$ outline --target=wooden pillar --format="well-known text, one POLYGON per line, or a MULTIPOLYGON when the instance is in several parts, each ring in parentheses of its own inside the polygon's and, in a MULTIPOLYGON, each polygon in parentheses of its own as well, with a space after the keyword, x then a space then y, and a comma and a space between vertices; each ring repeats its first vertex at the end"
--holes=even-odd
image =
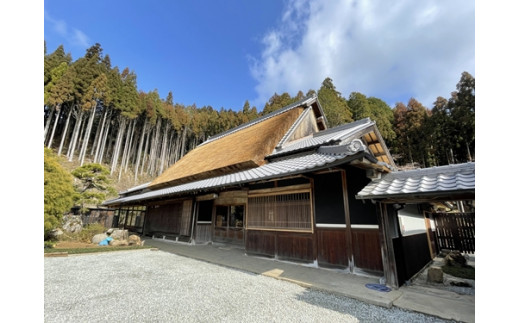
POLYGON ((389 216, 387 208, 388 204, 377 202, 377 217, 379 225, 379 232, 381 244, 381 248, 384 272, 384 276, 386 281, 386 284, 394 288, 398 288, 398 282, 397 269, 395 261, 395 257, 392 238, 392 233, 388 217, 389 216))
POLYGON ((352 234, 350 216, 349 208, 348 193, 347 189, 348 189, 347 181, 346 176, 346 172, 342 169, 341 173, 343 188, 344 207, 345 211, 346 235, 346 253, 348 261, 348 267, 350 272, 354 272, 354 256, 353 247, 352 234))

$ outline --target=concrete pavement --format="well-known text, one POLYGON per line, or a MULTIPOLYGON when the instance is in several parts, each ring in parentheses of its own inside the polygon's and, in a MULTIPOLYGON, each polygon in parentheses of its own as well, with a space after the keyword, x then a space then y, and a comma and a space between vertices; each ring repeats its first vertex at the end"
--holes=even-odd
POLYGON ((443 319, 465 322, 475 322, 475 295, 461 295, 453 292, 420 286, 405 286, 386 292, 367 288, 366 284, 379 284, 379 278, 370 276, 354 275, 341 270, 325 269, 309 265, 286 262, 268 258, 247 255, 243 248, 220 244, 194 245, 166 240, 143 237, 145 245, 155 247, 163 251, 169 252, 182 256, 249 272, 263 275, 295 283, 305 287, 345 296, 371 304, 388 308, 395 307, 439 317, 443 319))

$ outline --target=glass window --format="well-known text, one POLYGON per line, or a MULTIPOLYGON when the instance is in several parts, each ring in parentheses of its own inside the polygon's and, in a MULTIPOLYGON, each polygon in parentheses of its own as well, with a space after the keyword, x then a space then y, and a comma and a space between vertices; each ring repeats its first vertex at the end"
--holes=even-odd
POLYGON ((228 207, 226 206, 217 206, 216 209, 216 219, 215 226, 218 227, 223 228, 227 228, 228 211, 228 207))
POLYGON ((230 227, 235 228, 243 228, 243 224, 244 206, 230 206, 230 213, 229 211, 230 220, 229 218, 230 227))
POLYGON ((236 206, 216 206, 216 218, 215 227, 220 228, 243 228, 244 214, 244 209, 245 209, 243 205, 236 206))

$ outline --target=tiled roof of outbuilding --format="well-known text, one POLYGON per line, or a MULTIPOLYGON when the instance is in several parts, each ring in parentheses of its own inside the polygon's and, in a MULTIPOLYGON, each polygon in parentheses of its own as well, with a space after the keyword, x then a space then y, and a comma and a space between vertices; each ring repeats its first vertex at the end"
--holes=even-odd
POLYGON ((461 193, 466 192, 474 195, 475 185, 475 162, 450 165, 421 169, 393 172, 385 174, 379 179, 374 180, 358 193, 356 198, 361 199, 389 199, 408 196, 433 195, 448 195, 456 192, 461 193))

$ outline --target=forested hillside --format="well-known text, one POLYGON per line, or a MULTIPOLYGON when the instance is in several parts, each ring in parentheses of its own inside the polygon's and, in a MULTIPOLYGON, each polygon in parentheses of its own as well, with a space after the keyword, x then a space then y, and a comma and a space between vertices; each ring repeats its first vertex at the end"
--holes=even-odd
POLYGON ((87 50, 84 56, 74 61, 61 45, 51 53, 44 52, 44 145, 64 157, 76 167, 88 163, 98 163, 107 165, 113 178, 120 181, 123 177, 132 179, 128 186, 139 184, 158 175, 189 151, 209 137, 292 103, 316 92, 328 119, 329 127, 368 117, 375 121, 398 165, 412 165, 426 167, 473 160, 475 147, 475 78, 464 71, 449 100, 439 96, 430 111, 412 97, 407 104, 399 102, 392 108, 380 99, 353 92, 346 99, 335 87, 331 78, 326 78, 317 92, 311 89, 304 94, 301 90, 294 97, 287 93, 273 95, 260 112, 246 101, 241 111, 235 111, 222 107, 217 110, 210 106, 185 105, 175 102, 171 91, 166 98, 161 98, 156 90, 146 93, 137 89, 137 75, 127 67, 121 70, 116 66, 112 66, 109 55, 104 53, 99 43, 87 50))

